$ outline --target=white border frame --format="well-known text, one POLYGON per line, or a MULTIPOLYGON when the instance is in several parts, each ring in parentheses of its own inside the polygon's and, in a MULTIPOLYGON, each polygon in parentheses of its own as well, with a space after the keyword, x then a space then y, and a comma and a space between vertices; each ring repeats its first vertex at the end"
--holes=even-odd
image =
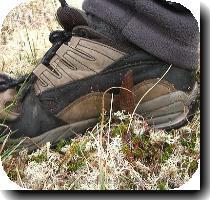
MULTIPOLYGON (((6 199, 5 195, 2 194, 1 190, 19 190, 23 189, 21 188, 16 184, 14 182, 10 181, 3 169, 0 160, 0 198, 1 200, 5 200, 6 199)), ((199 24, 199 29, 200 27, 200 2, 205 5, 209 9, 208 1, 203 0, 197 1, 199 0, 173 0, 180 3, 186 7, 191 10, 192 14, 193 13, 199 24)), ((3 22, 3 20, 11 9, 23 2, 27 1, 25 0, 9 0, 11 1, 0 0, 0 29, 3 22)), ((199 168, 191 180, 180 188, 180 190, 200 190, 200 166, 199 168)))

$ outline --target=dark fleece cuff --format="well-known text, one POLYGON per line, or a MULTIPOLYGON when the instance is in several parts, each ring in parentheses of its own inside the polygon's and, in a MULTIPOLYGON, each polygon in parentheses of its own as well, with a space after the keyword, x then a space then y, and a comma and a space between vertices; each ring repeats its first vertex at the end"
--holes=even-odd
POLYGON ((116 1, 108 0, 85 0, 83 4, 83 8, 86 12, 95 16, 114 27, 120 30, 121 32, 128 40, 146 51, 168 63, 188 69, 196 69, 198 66, 199 54, 198 50, 199 40, 199 32, 198 23, 188 9, 176 9, 160 0, 143 0, 139 1, 131 0, 114 0, 116 1))

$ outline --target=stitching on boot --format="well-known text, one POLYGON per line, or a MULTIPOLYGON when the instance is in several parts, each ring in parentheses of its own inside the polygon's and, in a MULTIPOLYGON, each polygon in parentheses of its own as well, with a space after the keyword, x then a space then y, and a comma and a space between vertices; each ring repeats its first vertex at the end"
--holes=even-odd
POLYGON ((34 70, 34 74, 40 79, 36 82, 35 89, 37 95, 48 89, 52 88, 56 86, 60 86, 75 80, 81 79, 95 74, 102 71, 108 66, 125 55, 125 53, 104 44, 98 42, 83 38, 79 37, 72 37, 71 41, 68 44, 68 46, 64 44, 60 47, 51 61, 50 65, 53 70, 51 70, 46 66, 42 64, 38 65, 38 67, 34 70))

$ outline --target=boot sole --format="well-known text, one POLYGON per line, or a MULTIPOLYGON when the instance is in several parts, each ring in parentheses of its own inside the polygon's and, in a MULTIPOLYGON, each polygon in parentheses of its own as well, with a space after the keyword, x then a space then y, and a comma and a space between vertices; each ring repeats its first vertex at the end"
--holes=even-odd
MULTIPOLYGON (((158 97, 144 103, 140 104, 136 111, 137 114, 144 116, 150 126, 160 129, 168 129, 177 128, 186 122, 188 118, 190 111, 189 107, 192 103, 196 99, 198 90, 198 85, 196 84, 190 94, 187 94, 181 91, 178 91, 158 97)), ((69 139, 74 137, 78 134, 83 134, 88 128, 92 127, 97 123, 98 119, 101 109, 98 109, 95 113, 91 113, 91 116, 95 115, 95 118, 86 119, 81 121, 72 123, 68 125, 62 126, 46 132, 39 136, 31 138, 27 138, 21 143, 20 148, 23 147, 28 148, 31 152, 35 149, 40 147, 50 141, 53 146, 62 139, 69 139)), ((22 141, 22 139, 9 139, 8 144, 18 143, 22 141)), ((137 95, 140 84, 135 86, 134 94, 137 95)), ((100 98, 100 104, 102 100, 103 93, 97 93, 96 96, 100 98)), ((109 94, 106 98, 106 102, 109 100, 111 103, 111 98, 109 94)), ((83 98, 83 100, 88 98, 92 99, 93 95, 92 93, 91 97, 83 98)), ((110 105, 106 104, 106 108, 104 109, 110 108, 110 105)), ((88 106, 96 106, 93 100, 93 104, 88 106)), ((78 105, 75 101, 74 105, 78 105)), ((81 100, 76 101, 81 103, 81 100)), ((88 118, 87 114, 85 117, 88 118)), ((137 102, 137 98, 135 101, 137 102)), ((72 105, 69 107, 73 107, 72 105)))

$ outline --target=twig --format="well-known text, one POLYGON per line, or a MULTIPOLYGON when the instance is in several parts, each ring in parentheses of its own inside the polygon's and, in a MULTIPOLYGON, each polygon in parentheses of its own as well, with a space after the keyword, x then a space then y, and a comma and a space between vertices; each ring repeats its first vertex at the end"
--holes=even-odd
POLYGON ((0 125, 4 127, 7 129, 9 129, 9 133, 6 137, 4 141, 0 150, 0 155, 1 155, 3 151, 6 144, 6 143, 11 135, 12 133, 11 129, 7 126, 2 124, 0 125))
POLYGON ((112 116, 113 106, 113 102, 114 98, 113 100, 114 96, 112 93, 111 104, 110 112, 109 119, 109 124, 108 137, 107 144, 108 142, 107 146, 108 146, 110 142, 109 138, 110 139, 111 125, 112 116))
POLYGON ((24 188, 24 185, 21 178, 19 171, 17 166, 16 166, 17 180, 19 184, 17 185, 21 185, 22 188, 24 188))
POLYGON ((11 152, 10 150, 6 158, 4 157, 2 158, 2 162, 4 162, 7 157, 8 157, 15 152, 18 148, 25 140, 24 138, 23 140, 18 143, 12 150, 11 148, 11 152))
POLYGON ((105 95, 110 91, 114 89, 122 89, 127 91, 133 94, 134 95, 135 95, 134 93, 126 88, 120 87, 112 87, 108 89, 104 92, 102 102, 102 112, 101 127, 100 138, 100 142, 102 142, 102 138, 103 134, 104 123, 105 119, 104 120, 105 114, 105 95))
MULTIPOLYGON (((114 96, 112 92, 111 105, 110 111, 109 122, 109 128, 107 138, 108 136, 107 141, 107 158, 108 156, 109 149, 110 143, 110 139, 111 125, 112 116, 113 106, 114 96)), ((105 165, 105 180, 107 177, 107 160, 106 158, 105 165)))
MULTIPOLYGON (((112 87, 108 89, 104 92, 102 100, 102 113, 101 126, 99 140, 99 155, 101 154, 103 145, 103 131, 104 127, 105 115, 105 95, 110 91, 114 89, 122 89, 127 91, 133 94, 134 94, 134 93, 126 88, 120 87, 112 87)), ((101 175, 100 178, 101 179, 102 175, 103 171, 102 169, 103 167, 102 163, 101 156, 99 156, 99 160, 100 174, 101 175)), ((101 180, 100 180, 99 181, 99 185, 97 186, 101 186, 100 185, 101 180)), ((99 187, 99 188, 100 189, 102 187, 99 187)))

